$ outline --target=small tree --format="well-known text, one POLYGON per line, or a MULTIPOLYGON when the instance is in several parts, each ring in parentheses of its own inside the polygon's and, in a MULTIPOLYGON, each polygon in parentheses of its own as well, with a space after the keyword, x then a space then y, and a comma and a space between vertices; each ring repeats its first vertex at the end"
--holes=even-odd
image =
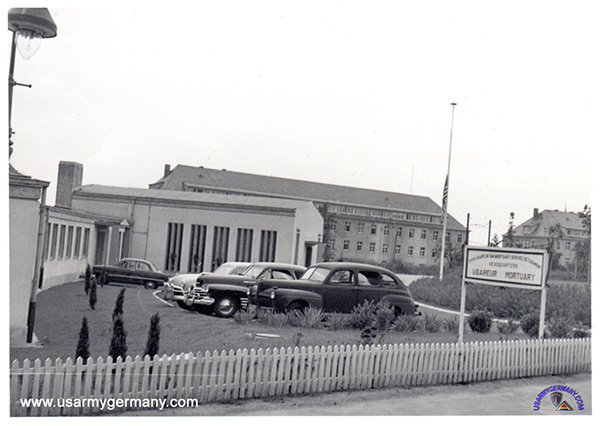
POLYGON ((90 306, 94 311, 97 300, 97 281, 95 277, 92 277, 89 295, 89 304, 90 306))
POLYGON ((82 320, 81 328, 80 329, 79 338, 76 350, 76 358, 81 357, 85 363, 90 355, 89 350, 89 333, 87 319, 85 315, 82 320))
POLYGON ((127 351, 126 337, 126 333, 124 327, 122 316, 117 316, 113 323, 113 333, 109 350, 109 356, 111 356, 113 360, 116 360, 119 355, 123 359, 125 359, 127 351))
POLYGON ((123 308, 124 298, 125 288, 122 288, 116 300, 115 307, 112 316, 113 322, 119 316, 123 316, 123 308))
POLYGON ((149 355, 151 358, 157 355, 159 349, 160 333, 160 318, 158 313, 155 313, 151 318, 149 332, 145 351, 145 355, 149 355))
POLYGON ((88 264, 86 268, 85 275, 85 280, 84 284, 85 294, 88 295, 90 290, 91 285, 92 271, 90 265, 88 264))

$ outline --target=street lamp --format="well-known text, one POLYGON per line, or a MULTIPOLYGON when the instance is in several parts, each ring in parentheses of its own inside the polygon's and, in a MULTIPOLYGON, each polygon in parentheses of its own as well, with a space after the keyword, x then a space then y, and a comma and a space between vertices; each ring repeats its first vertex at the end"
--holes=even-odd
POLYGON ((11 8, 8 13, 8 29, 13 32, 12 41, 8 83, 9 97, 9 159, 12 152, 12 142, 10 139, 13 133, 11 124, 12 108, 13 89, 15 85, 30 87, 32 86, 28 84, 17 83, 13 78, 15 61, 15 51, 17 48, 24 59, 29 59, 39 48, 42 38, 51 38, 57 36, 57 27, 52 18, 47 8, 11 8))

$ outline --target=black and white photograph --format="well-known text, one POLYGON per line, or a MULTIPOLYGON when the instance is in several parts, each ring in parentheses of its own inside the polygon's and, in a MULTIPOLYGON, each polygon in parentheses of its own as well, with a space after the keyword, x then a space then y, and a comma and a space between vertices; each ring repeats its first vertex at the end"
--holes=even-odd
POLYGON ((598 8, 594 1, 560 1, 254 0, 144 2, 86 1, 7 6, 5 66, 8 71, 8 161, 2 179, 2 274, 5 284, 4 413, 6 418, 168 418, 226 422, 319 422, 366 417, 389 424, 440 416, 467 422, 544 421, 592 421, 592 210, 599 127, 598 8))

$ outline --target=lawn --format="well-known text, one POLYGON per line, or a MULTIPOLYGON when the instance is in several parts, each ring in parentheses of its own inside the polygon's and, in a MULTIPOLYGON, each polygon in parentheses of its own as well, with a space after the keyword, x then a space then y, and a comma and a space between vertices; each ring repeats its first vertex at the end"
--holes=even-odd
MULTIPOLYGON (((82 317, 87 316, 90 339, 90 353, 92 357, 108 356, 112 333, 112 314, 118 294, 122 288, 126 288, 123 309, 124 326, 127 333, 128 355, 144 355, 151 317, 157 312, 160 316, 160 355, 244 348, 277 347, 300 345, 309 346, 355 344, 361 344, 360 331, 347 329, 334 331, 321 328, 315 329, 301 328, 288 326, 282 328, 270 327, 256 322, 241 324, 232 319, 224 319, 184 310, 155 296, 156 291, 134 286, 109 285, 97 288, 98 301, 93 311, 90 307, 81 281, 44 290, 38 296, 35 331, 41 345, 11 349, 10 359, 49 359, 75 357, 82 317), (278 337, 261 338, 256 334, 270 334, 278 337)), ((430 333, 424 332, 389 332, 376 342, 386 343, 457 342, 457 335, 443 332, 430 333)), ((465 326, 465 341, 476 341, 516 339, 528 339, 521 331, 510 335, 501 335, 493 331, 489 333, 473 333, 465 326)))

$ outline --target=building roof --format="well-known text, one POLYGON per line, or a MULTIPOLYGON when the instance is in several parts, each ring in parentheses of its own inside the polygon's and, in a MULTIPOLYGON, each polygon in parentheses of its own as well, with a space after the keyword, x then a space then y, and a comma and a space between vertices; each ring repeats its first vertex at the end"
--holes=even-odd
POLYGON ((548 237, 547 231, 551 226, 560 225, 565 236, 569 236, 568 231, 570 230, 581 231, 585 230, 582 220, 577 213, 571 212, 565 212, 557 210, 544 210, 538 213, 536 209, 532 217, 514 228, 514 237, 548 237))
MULTIPOLYGON (((423 213, 441 215, 441 208, 429 197, 362 188, 352 187, 276 177, 182 165, 178 165, 157 182, 148 186, 152 189, 182 191, 189 191, 195 188, 202 189, 211 189, 233 193, 240 193, 272 197, 281 197, 331 203, 335 202, 352 205, 386 209, 412 213, 423 213)), ((449 215, 449 229, 462 230, 466 229, 458 221, 449 215)))

